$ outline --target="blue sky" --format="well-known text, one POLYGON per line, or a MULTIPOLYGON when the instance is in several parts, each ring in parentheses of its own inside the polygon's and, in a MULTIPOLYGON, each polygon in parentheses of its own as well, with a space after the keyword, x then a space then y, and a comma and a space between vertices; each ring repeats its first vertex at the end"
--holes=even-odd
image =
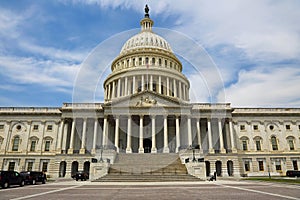
MULTIPOLYGON (((144 4, 148 4, 150 8, 150 16, 155 22, 154 26, 177 32, 184 35, 204 49, 215 65, 214 69, 204 66, 195 66, 201 70, 202 77, 188 64, 190 60, 185 60, 179 52, 175 52, 184 64, 184 72, 191 82, 192 101, 199 102, 228 102, 237 107, 300 107, 300 28, 299 24, 300 14, 300 2, 296 0, 203 0, 196 1, 188 0, 184 1, 174 0, 159 1, 155 0, 85 0, 60 0, 46 1, 24 0, 1 0, 0 5, 0 106, 61 106, 63 102, 72 102, 76 81, 86 59, 98 47, 105 44, 110 55, 118 55, 125 38, 137 32, 137 30, 129 31, 139 27, 139 21, 143 18, 144 4), (108 45, 110 41, 114 44, 113 38, 117 38, 121 34, 125 35, 118 45, 113 48, 108 45), (217 75, 222 81, 214 82, 216 74, 214 70, 218 71, 217 75), (210 86, 207 90, 207 81, 210 86)), ((102 83, 103 77, 99 81, 95 102, 103 102, 102 83)), ((191 52, 191 57, 197 58, 197 52, 191 52)), ((171 46, 177 46, 170 42, 171 46)))

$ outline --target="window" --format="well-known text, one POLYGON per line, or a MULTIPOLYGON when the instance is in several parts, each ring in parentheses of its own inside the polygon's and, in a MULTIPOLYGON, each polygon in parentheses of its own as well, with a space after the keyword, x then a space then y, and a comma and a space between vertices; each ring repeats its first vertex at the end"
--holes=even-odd
POLYGON ((8 171, 14 171, 15 167, 15 162, 9 162, 8 171))
POLYGON ((34 141, 31 141, 30 151, 32 152, 35 151, 36 144, 36 140, 32 140, 34 141))
POLYGON ((261 151, 261 141, 259 140, 257 140, 255 141, 256 145, 256 149, 257 151, 261 151))
POLYGON ((248 150, 247 145, 247 140, 243 140, 242 143, 242 147, 244 151, 247 151, 248 150))
POLYGON ((146 56, 145 61, 146 63, 144 64, 148 65, 149 63, 149 58, 147 57, 146 56))
POLYGON ((143 65, 142 64, 142 58, 139 58, 139 66, 143 65))
POLYGON ((258 161, 259 169, 259 171, 264 171, 264 162, 262 161, 258 161))
POLYGON ((42 170, 43 172, 47 172, 48 164, 48 162, 43 162, 42 165, 42 170))
POLYGON ((34 125, 33 128, 33 130, 38 130, 39 126, 38 125, 34 125))
MULTIPOLYGON (((163 65, 162 64, 162 60, 163 59, 159 58, 159 66, 163 65)), ((300 129, 300 128, 299 127, 299 129, 300 129)))
POLYGON ((286 130, 291 130, 291 129, 290 125, 286 125, 286 130))
POLYGON ((243 131, 245 130, 245 125, 240 125, 240 130, 243 131))
POLYGON ((167 60, 165 60, 165 67, 167 67, 167 60))
POLYGON ((298 129, 300 130, 300 125, 298 125, 298 129))
POLYGON ((293 164, 293 168, 294 170, 298 170, 298 165, 297 160, 293 160, 292 162, 293 164))
POLYGON ((256 130, 258 130, 258 125, 253 125, 253 129, 256 130))
POLYGON ((278 150, 277 138, 274 136, 272 136, 271 139, 272 149, 274 150, 278 150))
POLYGON ((19 136, 16 136, 13 140, 12 152, 13 151, 18 151, 20 139, 19 136))
POLYGON ((155 58, 152 58, 152 65, 155 65, 155 58))
POLYGON ((288 142, 290 150, 295 150, 294 146, 294 142, 293 139, 288 139, 288 142))
POLYGON ((27 165, 27 171, 32 171, 33 169, 33 162, 28 162, 27 165))
POLYGON ((274 130, 274 126, 272 125, 270 125, 269 128, 270 130, 274 130))
POLYGON ((16 129, 19 130, 21 130, 22 126, 21 128, 21 125, 17 125, 16 129))
POLYGON ((279 161, 275 161, 275 167, 277 171, 281 171, 281 162, 279 161))
POLYGON ((45 149, 43 150, 48 151, 50 150, 50 141, 45 141, 45 149))
POLYGON ((250 171, 250 162, 249 161, 245 161, 244 163, 245 171, 250 171))
POLYGON ((133 61, 133 66, 136 66, 135 59, 134 57, 133 59, 132 63, 133 61))
POLYGON ((4 125, 2 123, 0 126, 0 130, 3 130, 4 129, 4 125))
POLYGON ((52 125, 48 125, 47 127, 47 131, 52 131, 53 126, 52 125))

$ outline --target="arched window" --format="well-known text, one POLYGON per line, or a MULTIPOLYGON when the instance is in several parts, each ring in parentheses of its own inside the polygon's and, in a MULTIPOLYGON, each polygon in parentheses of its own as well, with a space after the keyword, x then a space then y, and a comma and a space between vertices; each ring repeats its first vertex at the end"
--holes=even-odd
POLYGON ((287 142, 289 146, 290 151, 291 150, 295 150, 294 141, 295 138, 293 136, 289 136, 288 138, 287 136, 287 142))
POLYGON ((242 145, 242 149, 243 151, 247 151, 248 149, 248 141, 249 141, 248 137, 244 137, 246 136, 242 137, 241 136, 241 140, 240 138, 242 145))
POLYGON ((256 147, 257 152, 258 151, 261 151, 262 149, 261 148, 262 138, 259 136, 255 136, 257 137, 253 137, 255 138, 253 139, 255 143, 256 147))
POLYGON ((278 150, 278 146, 277 139, 275 136, 272 136, 271 139, 272 149, 274 150, 278 150))
POLYGON ((18 136, 14 137, 13 142, 12 151, 18 151, 19 146, 20 138, 21 137, 18 136))
POLYGON ((152 58, 152 65, 155 65, 155 58, 152 58))
POLYGON ((163 59, 159 58, 159 66, 163 65, 162 64, 162 60, 163 59))

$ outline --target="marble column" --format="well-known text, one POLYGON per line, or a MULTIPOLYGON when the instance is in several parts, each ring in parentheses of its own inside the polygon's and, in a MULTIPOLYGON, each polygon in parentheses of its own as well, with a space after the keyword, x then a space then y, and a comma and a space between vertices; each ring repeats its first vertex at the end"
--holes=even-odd
POLYGON ((211 123, 211 119, 207 119, 207 123, 208 133, 209 147, 208 147, 209 149, 209 153, 214 154, 215 153, 214 150, 212 143, 212 136, 211 123))
POLYGON ((159 94, 162 94, 161 85, 161 76, 159 76, 158 85, 159 88, 158 89, 159 94))
POLYGON ((103 131, 102 147, 103 148, 105 148, 107 145, 107 128, 108 124, 107 120, 107 116, 104 116, 103 131))
POLYGON ((107 98, 108 100, 111 99, 111 84, 108 84, 108 97, 107 98))
POLYGON ((74 143, 75 131, 76 122, 76 118, 74 118, 72 122, 71 134, 70 141, 70 145, 68 150, 68 154, 73 154, 74 143))
POLYGON ((144 75, 142 75, 141 78, 141 91, 144 91, 145 90, 144 85, 144 75))
POLYGON ((57 145, 56 152, 57 154, 61 154, 62 146, 62 140, 64 132, 63 133, 64 127, 64 119, 62 119, 60 125, 59 133, 58 134, 57 145))
POLYGON ((140 119, 139 134, 139 153, 144 153, 143 142, 143 117, 144 116, 140 115, 140 119))
POLYGON ((168 76, 166 80, 167 82, 167 93, 166 91, 167 96, 170 96, 170 87, 169 78, 168 76))
POLYGON ((191 122, 191 116, 188 116, 187 120, 188 126, 188 146, 192 146, 192 137, 191 122))
POLYGON ((152 124, 152 146, 151 153, 157 153, 156 142, 156 128, 155 124, 156 120, 155 117, 157 116, 151 116, 152 124))
POLYGON ((180 152, 179 151, 180 145, 180 127, 179 120, 179 116, 176 116, 176 121, 175 119, 176 127, 176 153, 180 152))
POLYGON ((118 79, 117 93, 117 97, 120 97, 121 83, 121 78, 118 79))
POLYGON ((179 81, 179 88, 178 86, 179 92, 178 90, 179 94, 179 98, 182 99, 182 90, 181 81, 179 81))
POLYGON ((200 123, 200 119, 197 118, 196 121, 197 119, 196 123, 197 135, 198 141, 199 149, 202 150, 202 146, 201 135, 200 123))
POLYGON ((127 96, 128 94, 128 77, 125 77, 125 84, 124 95, 127 96))
POLYGON ((98 120, 99 119, 95 118, 94 125, 94 129, 93 142, 93 146, 91 152, 93 154, 97 153, 96 152, 97 137, 98 127, 98 120))
POLYGON ((85 154, 86 146, 86 132, 87 118, 84 118, 83 121, 82 137, 81 147, 80 152, 80 154, 85 154))
POLYGON ((229 119, 229 128, 231 143, 231 149, 233 153, 236 153, 237 151, 235 144, 235 141, 233 129, 232 119, 229 119))
POLYGON ((151 92, 152 90, 153 92, 153 77, 154 76, 150 75, 150 88, 149 86, 151 92))
POLYGON ((219 137, 220 147, 220 153, 226 153, 226 150, 224 148, 223 133, 222 128, 222 122, 220 118, 219 117, 218 122, 219 137))
POLYGON ((119 151, 119 116, 116 116, 115 123, 115 146, 118 153, 119 151))
POLYGON ((176 79, 173 79, 173 87, 174 97, 178 97, 177 94, 177 86, 176 79))
POLYGON ((131 116, 128 116, 127 129, 127 142, 126 153, 132 153, 131 142, 131 116))
POLYGON ((133 89, 132 94, 135 94, 136 92, 136 79, 134 75, 133 77, 132 87, 133 89))
POLYGON ((113 81, 112 84, 112 95, 111 99, 114 99, 115 97, 115 81, 113 81))
POLYGON ((169 153, 168 140, 168 130, 167 119, 167 115, 165 115, 164 118, 164 142, 163 153, 169 153))

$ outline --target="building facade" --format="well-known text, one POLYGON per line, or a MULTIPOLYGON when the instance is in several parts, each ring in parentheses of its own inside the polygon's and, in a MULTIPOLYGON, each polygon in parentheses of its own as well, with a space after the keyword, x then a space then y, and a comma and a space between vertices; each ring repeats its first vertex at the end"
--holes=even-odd
POLYGON ((188 159, 197 161, 193 164, 202 162, 207 176, 212 172, 216 171, 219 176, 255 176, 284 175, 287 170, 298 170, 300 163, 300 109, 294 108, 234 108, 228 103, 221 104, 189 103, 189 93, 190 85, 189 81, 182 72, 183 67, 166 40, 152 31, 153 22, 147 12, 145 18, 141 20, 141 32, 129 39, 123 46, 119 55, 111 64, 111 73, 103 83, 105 98, 104 103, 64 103, 62 107, 52 108, 26 107, 0 107, 0 166, 2 170, 37 170, 46 171, 50 177, 69 177, 78 170, 90 171, 95 162, 106 163, 104 169, 113 166, 116 155, 121 154, 164 154, 173 153, 178 154, 184 164, 188 159))

